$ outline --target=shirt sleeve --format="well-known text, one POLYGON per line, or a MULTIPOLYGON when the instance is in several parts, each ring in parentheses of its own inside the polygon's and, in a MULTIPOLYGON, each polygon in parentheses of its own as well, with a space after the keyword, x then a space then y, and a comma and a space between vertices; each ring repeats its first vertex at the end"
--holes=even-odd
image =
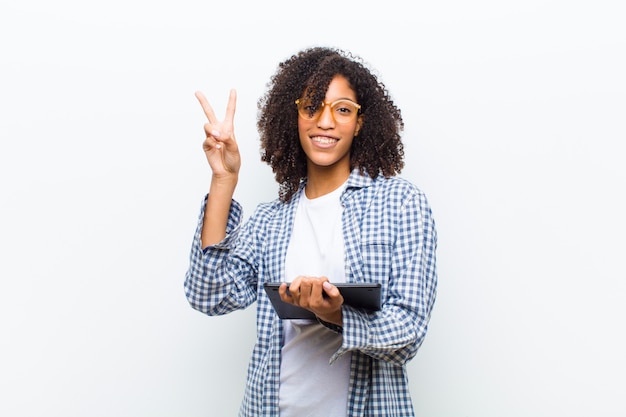
POLYGON ((243 228, 242 223, 243 211, 241 206, 236 200, 232 201, 227 222, 226 236, 220 243, 202 249, 201 238, 206 200, 205 196, 201 209, 191 248, 189 266, 185 276, 184 288, 186 296, 191 306, 195 309, 209 315, 222 315, 248 306, 256 300, 255 272, 253 263, 246 258, 236 256, 240 244, 239 240, 243 228))
MULTIPOLYGON (((431 210, 424 194, 417 189, 400 204, 398 215, 394 219, 392 228, 395 232, 395 240, 391 247, 391 261, 387 277, 383 277, 385 288, 381 311, 370 313, 343 305, 343 344, 331 359, 331 362, 347 351, 359 351, 376 359, 402 366, 415 356, 425 337, 436 295, 437 280, 436 263, 437 236, 431 210)), ((381 257, 373 257, 369 260, 374 263, 381 257)), ((372 270, 376 271, 376 265, 372 270)))

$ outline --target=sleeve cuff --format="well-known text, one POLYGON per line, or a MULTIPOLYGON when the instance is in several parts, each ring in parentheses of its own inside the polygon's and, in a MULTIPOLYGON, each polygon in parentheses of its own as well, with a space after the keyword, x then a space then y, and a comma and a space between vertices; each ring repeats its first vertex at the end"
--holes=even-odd
POLYGON ((323 325, 323 326, 336 333, 341 334, 343 333, 343 327, 335 324, 333 323, 327 322, 323 320, 318 317, 316 317, 318 322, 323 325))

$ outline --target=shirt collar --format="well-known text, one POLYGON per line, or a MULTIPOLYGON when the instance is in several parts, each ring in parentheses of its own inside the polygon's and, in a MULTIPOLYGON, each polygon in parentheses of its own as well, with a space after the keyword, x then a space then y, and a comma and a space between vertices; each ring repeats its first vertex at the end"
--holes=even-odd
MULTIPOLYGON (((370 186, 375 180, 370 177, 366 172, 362 173, 360 172, 359 168, 354 168, 351 172, 346 182, 346 189, 353 188, 364 188, 370 186)), ((298 193, 302 193, 306 185, 306 178, 300 182, 298 193)))
POLYGON ((366 172, 361 173, 358 167, 352 170, 352 171, 347 181, 347 188, 362 188, 370 186, 374 181, 366 172))

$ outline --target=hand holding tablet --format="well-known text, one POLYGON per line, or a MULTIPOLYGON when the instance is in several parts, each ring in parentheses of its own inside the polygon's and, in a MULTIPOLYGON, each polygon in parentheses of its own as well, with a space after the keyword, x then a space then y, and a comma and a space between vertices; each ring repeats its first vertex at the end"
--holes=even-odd
MULTIPOLYGON (((354 307, 374 311, 380 310, 381 306, 381 285, 378 283, 333 283, 340 291, 344 299, 344 304, 354 307)), ((274 308, 281 319, 315 319, 315 315, 310 311, 305 309, 282 301, 279 294, 278 290, 281 284, 280 282, 268 282, 264 284, 264 288, 274 308)))

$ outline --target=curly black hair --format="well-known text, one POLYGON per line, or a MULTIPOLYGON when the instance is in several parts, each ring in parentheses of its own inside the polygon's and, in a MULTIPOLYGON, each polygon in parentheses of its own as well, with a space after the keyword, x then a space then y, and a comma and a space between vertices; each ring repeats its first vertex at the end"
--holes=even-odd
POLYGON ((341 75, 345 77, 356 94, 357 102, 361 105, 362 125, 357 138, 353 141, 350 154, 351 169, 358 167, 362 174, 366 174, 373 178, 381 174, 387 177, 400 173, 404 165, 404 150, 400 134, 404 127, 400 110, 395 106, 385 86, 360 58, 340 49, 324 47, 313 47, 298 52, 279 64, 278 69, 267 84, 268 90, 258 101, 258 115, 257 126, 260 134, 261 148, 261 160, 271 166, 279 186, 279 198, 285 202, 291 199, 307 175, 307 159, 299 141, 297 108, 294 102, 306 92, 311 94, 310 98, 314 106, 321 105, 328 87, 334 76, 341 75))

